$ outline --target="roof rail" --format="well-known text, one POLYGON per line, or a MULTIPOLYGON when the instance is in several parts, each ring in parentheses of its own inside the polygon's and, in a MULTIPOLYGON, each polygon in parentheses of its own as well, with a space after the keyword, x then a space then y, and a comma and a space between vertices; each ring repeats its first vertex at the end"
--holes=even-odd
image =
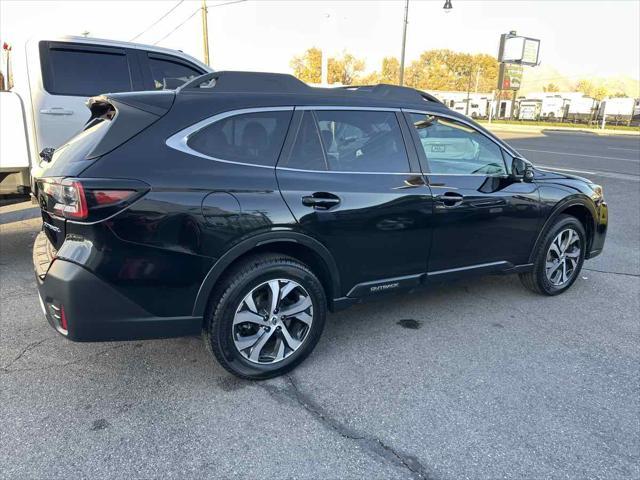
POLYGON ((209 73, 196 77, 182 85, 176 90, 178 93, 187 90, 196 90, 200 88, 211 88, 215 86, 215 92, 252 92, 293 93, 308 93, 312 88, 292 75, 276 73, 233 71, 221 71, 209 73))
POLYGON ((339 87, 345 90, 364 92, 368 92, 374 95, 386 97, 393 100, 412 101, 426 101, 439 103, 443 103, 432 95, 426 92, 409 87, 400 86, 388 84, 379 84, 375 85, 349 86, 339 87))
POLYGON ((409 102, 419 102, 423 101, 443 103, 431 94, 413 88, 394 85, 384 84, 356 86, 348 86, 333 88, 318 88, 310 86, 290 74, 236 71, 220 71, 208 73, 194 78, 176 89, 177 92, 213 89, 217 92, 244 92, 318 94, 329 95, 349 91, 379 97, 390 100, 409 102))

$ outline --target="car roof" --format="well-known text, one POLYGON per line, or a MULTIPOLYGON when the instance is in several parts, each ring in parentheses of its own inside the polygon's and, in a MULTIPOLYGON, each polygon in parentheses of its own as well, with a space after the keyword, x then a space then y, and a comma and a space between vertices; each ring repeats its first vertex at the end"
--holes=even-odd
POLYGON ((429 93, 411 88, 384 84, 327 88, 310 86, 289 74, 254 72, 223 71, 209 73, 193 79, 176 90, 179 102, 195 102, 210 101, 225 103, 227 108, 236 102, 241 109, 250 106, 256 107, 284 105, 304 106, 315 105, 321 106, 326 105, 342 106, 414 109, 453 113, 450 109, 429 93))

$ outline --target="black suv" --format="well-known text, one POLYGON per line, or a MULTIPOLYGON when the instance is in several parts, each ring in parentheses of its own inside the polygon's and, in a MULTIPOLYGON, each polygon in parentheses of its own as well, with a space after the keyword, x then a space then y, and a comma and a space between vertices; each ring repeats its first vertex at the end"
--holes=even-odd
POLYGON ((110 94, 90 99, 91 118, 83 131, 57 150, 36 187, 45 227, 34 245, 34 260, 42 308, 54 329, 74 341, 102 341, 181 336, 204 332, 205 342, 223 367, 243 378, 264 379, 289 371, 311 353, 321 334, 327 310, 336 310, 369 297, 470 274, 518 273, 527 288, 551 296, 567 290, 577 278, 584 260, 601 253, 607 228, 607 209, 600 186, 576 177, 534 168, 512 148, 469 119, 452 111, 431 96, 413 89, 386 85, 329 89, 313 88, 288 75, 238 72, 218 72, 200 76, 174 91, 110 94))

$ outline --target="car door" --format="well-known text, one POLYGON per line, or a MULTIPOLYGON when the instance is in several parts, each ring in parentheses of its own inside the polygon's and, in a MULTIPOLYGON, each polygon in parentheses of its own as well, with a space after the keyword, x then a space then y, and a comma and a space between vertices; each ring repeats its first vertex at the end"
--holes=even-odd
POLYGON ((540 225, 539 210, 539 194, 535 183, 527 183, 512 179, 509 175, 504 149, 495 141, 474 127, 471 123, 438 113, 406 112, 405 117, 411 129, 421 163, 434 197, 433 236, 428 268, 430 277, 455 275, 467 272, 503 270, 527 262, 540 225))
POLYGON ((410 141, 410 134, 399 113, 390 109, 366 110, 332 107, 303 107, 296 110, 288 138, 276 170, 278 182, 284 199, 303 230, 323 243, 332 253, 340 270, 343 294, 358 297, 418 284, 425 271, 431 236, 432 195, 420 172, 415 149, 410 141))
MULTIPOLYGON (((129 49, 109 47, 95 44, 46 41, 41 41, 38 45, 39 64, 42 82, 37 81, 39 76, 33 75, 34 82, 31 87, 38 146, 38 151, 46 147, 57 148, 82 129, 91 114, 85 105, 87 98, 98 94, 138 90, 143 90, 137 62, 129 49)), ((35 66, 34 62, 30 62, 30 67, 35 66)))

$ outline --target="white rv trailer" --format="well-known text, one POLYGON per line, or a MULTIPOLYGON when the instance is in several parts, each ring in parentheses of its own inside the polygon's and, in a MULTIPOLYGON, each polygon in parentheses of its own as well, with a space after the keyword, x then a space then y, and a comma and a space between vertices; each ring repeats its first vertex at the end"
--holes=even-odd
POLYGON ((568 110, 570 101, 559 95, 545 97, 542 101, 542 105, 540 115, 542 119, 553 120, 563 120, 568 110))
POLYGON ((615 98, 606 98, 600 103, 600 107, 598 111, 598 119, 602 120, 604 116, 607 123, 624 124, 629 124, 636 123, 640 114, 640 98, 622 97, 615 98))
POLYGON ((471 93, 455 91, 447 91, 427 90, 426 92, 431 94, 441 101, 448 107, 458 112, 466 115, 472 118, 488 118, 490 105, 493 100, 493 94, 489 93, 471 92, 471 93), (469 107, 467 110, 467 98, 469 101, 469 107))
POLYGON ((542 99, 523 99, 519 101, 518 115, 518 119, 523 120, 539 120, 542 108, 542 99))

